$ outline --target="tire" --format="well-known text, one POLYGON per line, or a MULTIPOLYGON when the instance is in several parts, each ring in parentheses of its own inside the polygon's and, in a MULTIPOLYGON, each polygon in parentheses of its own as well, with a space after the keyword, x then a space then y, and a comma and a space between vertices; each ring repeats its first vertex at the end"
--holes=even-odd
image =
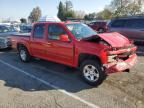
POLYGON ((99 62, 92 60, 86 60, 81 64, 80 68, 81 72, 81 75, 84 81, 90 85, 93 86, 98 86, 99 85, 105 80, 106 76, 105 72, 103 71, 101 66, 99 62))
POLYGON ((28 48, 23 47, 25 46, 20 46, 18 50, 19 50, 19 56, 22 62, 29 62, 31 57, 27 49, 28 48))

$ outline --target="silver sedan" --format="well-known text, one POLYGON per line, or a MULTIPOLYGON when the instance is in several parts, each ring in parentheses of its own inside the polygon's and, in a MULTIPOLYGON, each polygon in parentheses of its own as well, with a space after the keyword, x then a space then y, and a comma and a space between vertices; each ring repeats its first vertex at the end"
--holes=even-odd
POLYGON ((3 25, 0 25, 0 49, 8 48, 12 47, 11 46, 10 36, 17 33, 12 27, 3 25))

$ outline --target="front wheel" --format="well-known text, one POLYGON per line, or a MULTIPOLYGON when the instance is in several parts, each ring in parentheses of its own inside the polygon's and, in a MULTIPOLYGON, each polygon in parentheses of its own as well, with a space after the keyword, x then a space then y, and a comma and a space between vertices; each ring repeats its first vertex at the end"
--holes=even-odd
POLYGON ((106 77, 106 75, 104 71, 102 69, 100 64, 99 63, 99 62, 92 60, 88 60, 84 61, 80 67, 82 78, 83 76, 84 81, 86 81, 89 85, 96 86, 100 85, 106 77))
POLYGON ((19 50, 19 55, 20 59, 24 62, 29 62, 30 60, 30 56, 28 50, 24 47, 20 47, 19 50))

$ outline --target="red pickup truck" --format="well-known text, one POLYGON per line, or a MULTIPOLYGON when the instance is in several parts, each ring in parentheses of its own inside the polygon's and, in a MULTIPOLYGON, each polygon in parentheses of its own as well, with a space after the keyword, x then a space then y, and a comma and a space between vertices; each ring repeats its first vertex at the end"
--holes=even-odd
POLYGON ((19 53, 20 59, 24 62, 28 62, 32 56, 33 57, 34 57, 59 63, 72 67, 81 69, 80 70, 83 78, 88 84, 93 85, 97 85, 101 84, 108 74, 116 72, 122 72, 128 70, 136 64, 137 58, 136 51, 137 47, 132 44, 129 40, 120 34, 118 33, 109 33, 97 34, 96 32, 86 25, 81 23, 75 22, 38 22, 33 25, 32 33, 30 34, 25 34, 13 35, 11 39, 12 41, 12 47, 17 49, 19 53))

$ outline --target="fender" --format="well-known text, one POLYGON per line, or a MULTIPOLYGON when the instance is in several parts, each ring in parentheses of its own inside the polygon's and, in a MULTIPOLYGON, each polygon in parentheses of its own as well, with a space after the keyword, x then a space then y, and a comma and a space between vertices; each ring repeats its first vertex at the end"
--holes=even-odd
POLYGON ((31 56, 32 54, 30 50, 30 47, 28 42, 26 42, 20 41, 22 42, 18 42, 17 45, 17 49, 18 51, 18 46, 21 45, 22 45, 27 48, 28 51, 31 56))

